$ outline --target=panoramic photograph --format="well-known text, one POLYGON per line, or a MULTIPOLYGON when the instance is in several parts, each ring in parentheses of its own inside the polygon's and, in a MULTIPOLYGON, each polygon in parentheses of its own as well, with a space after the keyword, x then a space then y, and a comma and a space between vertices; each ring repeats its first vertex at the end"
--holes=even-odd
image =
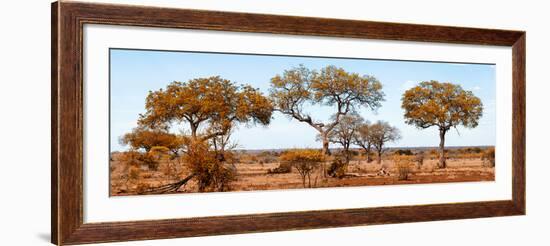
POLYGON ((495 181, 496 103, 496 76, 494 64, 486 64, 324 57, 123 49, 114 49, 110 51, 110 132, 109 147, 110 196, 187 193, 250 191, 439 183, 495 181))

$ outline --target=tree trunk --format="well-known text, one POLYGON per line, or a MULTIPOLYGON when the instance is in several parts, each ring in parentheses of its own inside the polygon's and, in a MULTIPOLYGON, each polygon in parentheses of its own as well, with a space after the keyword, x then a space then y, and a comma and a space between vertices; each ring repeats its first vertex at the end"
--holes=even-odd
POLYGON ((322 133, 322 139, 323 145, 322 154, 325 155, 329 156, 331 155, 329 147, 329 143, 328 134, 326 133, 322 133))
MULTIPOLYGON (((329 148, 329 144, 328 133, 326 132, 321 132, 321 133, 323 144, 322 154, 325 156, 330 156, 331 154, 329 148)), ((325 178, 327 178, 327 172, 325 163, 324 161, 321 165, 322 170, 324 179, 325 178)))
POLYGON ((439 157, 438 168, 446 168, 446 164, 445 151, 444 146, 445 148, 445 136, 446 130, 442 129, 441 128, 439 133, 440 135, 439 153, 439 157))
POLYGON ((382 150, 381 149, 377 150, 378 157, 377 155, 378 159, 377 157, 377 163, 380 164, 381 164, 382 150))
POLYGON ((371 152, 371 146, 369 145, 366 150, 367 163, 368 163, 372 162, 371 155, 370 156, 371 152))
POLYGON ((192 139, 195 140, 197 139, 197 132, 198 126, 193 123, 190 123, 190 127, 192 139))

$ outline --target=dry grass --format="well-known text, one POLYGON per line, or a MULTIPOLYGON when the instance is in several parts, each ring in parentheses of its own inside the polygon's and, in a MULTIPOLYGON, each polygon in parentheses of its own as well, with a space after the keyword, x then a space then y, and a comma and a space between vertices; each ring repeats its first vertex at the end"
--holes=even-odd
MULTIPOLYGON (((494 167, 487 166, 481 157, 455 156, 447 160, 448 167, 444 169, 437 169, 437 158, 432 158, 428 155, 424 160, 422 165, 415 165, 414 158, 410 156, 406 157, 408 161, 405 167, 390 156, 385 156, 381 164, 374 162, 367 163, 362 156, 358 155, 353 158, 347 167, 347 171, 343 178, 324 177, 320 174, 315 187, 336 187, 407 184, 480 181, 494 181, 494 167), (377 175, 381 169, 386 170, 389 175, 377 175)), ((144 189, 178 181, 187 176, 189 172, 181 168, 176 160, 162 159, 156 171, 151 170, 144 166, 138 168, 125 166, 123 161, 114 157, 111 163, 111 195, 132 195, 139 194, 144 189)), ((296 169, 292 169, 290 173, 282 173, 268 174, 269 170, 277 168, 280 164, 275 157, 250 157, 248 153, 243 160, 234 165, 237 171, 236 180, 230 183, 229 191, 243 191, 303 188, 302 179, 296 169)), ((193 180, 178 190, 179 193, 188 193, 197 192, 197 183, 193 180)))

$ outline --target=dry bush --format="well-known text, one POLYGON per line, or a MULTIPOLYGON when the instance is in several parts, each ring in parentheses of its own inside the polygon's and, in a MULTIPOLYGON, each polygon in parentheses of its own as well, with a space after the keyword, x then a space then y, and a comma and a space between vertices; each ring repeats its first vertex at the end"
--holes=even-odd
POLYGON ((148 169, 153 170, 158 170, 159 161, 159 154, 156 152, 151 152, 153 151, 143 153, 141 152, 130 150, 122 154, 120 162, 127 167, 136 167, 147 166, 148 169))
POLYGON ((149 170, 157 171, 158 169, 159 164, 158 159, 159 159, 155 153, 151 152, 147 152, 140 155, 138 159, 140 161, 145 165, 147 166, 149 170))
POLYGON ((393 157, 393 161, 396 167, 398 176, 398 180, 408 180, 409 177, 412 172, 411 168, 411 164, 414 157, 401 155, 394 155, 393 157))
POLYGON ((149 192, 153 187, 153 186, 143 181, 141 181, 137 183, 136 188, 136 193, 139 194, 145 194, 149 192))
POLYGON ((128 171, 128 181, 132 181, 137 180, 140 178, 141 170, 137 167, 130 167, 128 171))
POLYGON ((425 155, 423 151, 421 151, 417 153, 414 158, 414 161, 416 165, 417 169, 421 169, 421 167, 422 167, 424 163, 425 155))
POLYGON ((327 174, 332 177, 338 178, 342 179, 345 175, 346 174, 348 165, 343 161, 339 159, 334 159, 336 160, 332 161, 328 169, 327 170, 327 174))
POLYGON ((270 169, 268 169, 267 173, 270 174, 278 174, 291 173, 292 171, 292 165, 288 163, 280 163, 278 167, 270 169))
POLYGON ((160 166, 160 171, 162 172, 164 176, 169 177, 174 179, 180 177, 180 176, 182 173, 182 171, 180 167, 181 157, 178 157, 174 160, 176 161, 168 161, 164 163, 165 164, 160 166))
POLYGON ((495 148, 489 148, 483 152, 482 159, 485 164, 490 167, 495 167, 495 148))
POLYGON ((236 179, 236 168, 221 161, 220 160, 214 151, 209 150, 209 146, 205 143, 197 142, 188 148, 187 154, 183 158, 185 164, 195 176, 197 180, 199 192, 210 191, 225 191, 229 189, 229 183, 236 179))
POLYGON ((431 161, 432 160, 439 158, 439 154, 438 150, 434 149, 432 149, 429 151, 429 155, 431 161))
POLYGON ((316 179, 314 182, 312 187, 311 176, 313 172, 321 167, 321 164, 324 160, 324 156, 321 151, 306 149, 300 150, 290 150, 285 152, 281 154, 279 158, 282 163, 286 163, 290 165, 296 169, 302 178, 303 188, 309 187, 310 188, 316 186, 316 179), (306 177, 308 181, 306 187, 306 177))
POLYGON ((260 163, 272 163, 277 162, 277 156, 271 151, 264 151, 256 155, 260 159, 260 163))
POLYGON ((408 155, 410 156, 415 154, 409 149, 404 149, 406 150, 400 149, 399 149, 395 151, 394 154, 399 155, 408 155))

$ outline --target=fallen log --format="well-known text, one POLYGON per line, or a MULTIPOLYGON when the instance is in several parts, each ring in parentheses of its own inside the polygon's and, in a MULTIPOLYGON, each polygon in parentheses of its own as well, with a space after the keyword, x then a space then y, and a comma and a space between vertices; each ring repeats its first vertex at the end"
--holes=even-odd
POLYGON ((171 192, 175 192, 182 186, 183 186, 197 174, 194 173, 177 182, 163 185, 156 187, 150 189, 143 193, 150 194, 162 194, 171 192))

